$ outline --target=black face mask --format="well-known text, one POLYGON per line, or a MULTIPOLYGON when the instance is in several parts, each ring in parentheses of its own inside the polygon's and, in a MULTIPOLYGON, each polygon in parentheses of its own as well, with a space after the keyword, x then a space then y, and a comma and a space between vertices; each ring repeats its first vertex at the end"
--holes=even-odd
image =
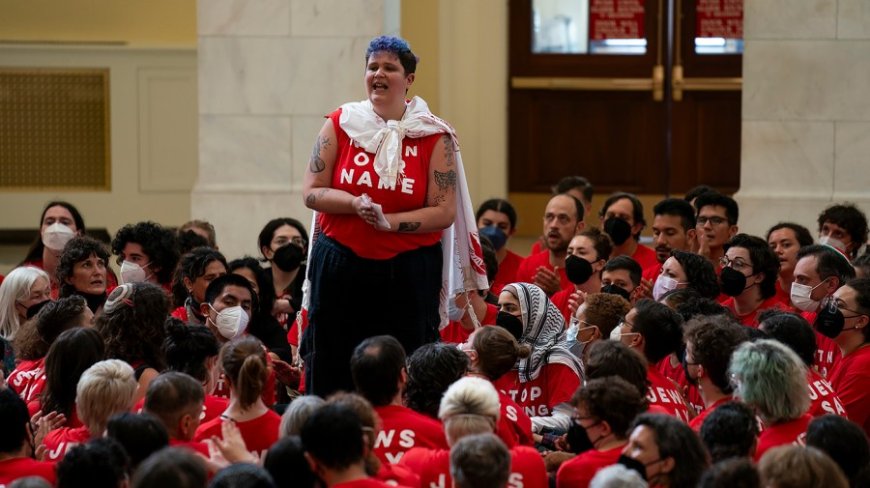
POLYGON ((503 311, 499 311, 496 318, 496 325, 503 327, 508 331, 519 341, 523 333, 523 327, 522 320, 518 317, 503 311))
POLYGON ((620 296, 626 300, 630 302, 630 292, 621 287, 612 283, 607 285, 602 286, 601 293, 605 293, 614 294, 620 296))
POLYGON ((566 435, 566 439, 571 453, 578 454, 594 449, 594 444, 589 438, 587 430, 575 422, 577 421, 572 421, 571 425, 568 430, 566 435))
POLYGON ((614 244, 618 246, 626 242, 631 235, 631 225, 626 221, 620 218, 615 217, 611 217, 604 222, 604 230, 610 237, 614 244))
POLYGON ((829 338, 834 339, 844 330, 845 322, 845 317, 833 300, 828 300, 819 310, 815 319, 814 326, 819 333, 829 338))
POLYGON ((741 294, 746 287, 746 283, 747 279, 745 275, 737 271, 730 267, 725 267, 721 270, 719 279, 722 292, 729 296, 735 297, 741 294))
POLYGON ((41 302, 40 302, 31 306, 27 308, 26 317, 28 320, 37 315, 38 313, 45 305, 52 300, 46 300, 41 302))
POLYGON ((291 243, 288 243, 275 251, 272 261, 281 271, 288 272, 292 272, 299 268, 304 258, 304 252, 301 247, 291 243))
POLYGON ((685 372, 685 375, 687 382, 694 386, 698 386, 699 382, 697 377, 694 377, 689 373, 687 360, 684 354, 681 361, 683 368, 685 372))
POLYGON ((88 308, 90 309, 92 313, 96 314, 98 309, 106 302, 107 298, 107 294, 92 294, 81 292, 74 293, 81 296, 86 300, 88 308))
POLYGON ((565 270, 569 281, 576 285, 580 285, 588 281, 594 272, 591 265, 586 259, 573 255, 569 255, 566 259, 565 270))
POLYGON ((646 465, 641 462, 630 457, 624 454, 621 454, 617 461, 617 464, 621 464, 627 468, 636 471, 646 482, 646 465))

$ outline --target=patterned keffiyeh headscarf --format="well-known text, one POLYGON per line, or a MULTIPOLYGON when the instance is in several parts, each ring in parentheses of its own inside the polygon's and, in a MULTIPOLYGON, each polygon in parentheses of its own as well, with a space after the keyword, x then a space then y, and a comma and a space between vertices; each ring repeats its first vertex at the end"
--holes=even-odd
POLYGON ((524 330, 519 342, 527 345, 532 349, 529 357, 518 360, 516 368, 518 369, 520 382, 524 383, 535 379, 539 376, 544 365, 555 363, 562 364, 572 369, 582 379, 582 369, 578 360, 568 349, 563 340, 559 340, 565 327, 564 319, 560 311, 550 300, 542 289, 535 285, 526 283, 513 283, 505 287, 516 292, 520 306, 524 330))

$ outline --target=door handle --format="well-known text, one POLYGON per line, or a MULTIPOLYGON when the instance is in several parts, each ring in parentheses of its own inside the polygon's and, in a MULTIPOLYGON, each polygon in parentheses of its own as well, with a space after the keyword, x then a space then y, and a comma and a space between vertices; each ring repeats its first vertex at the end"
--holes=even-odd
POLYGON ((684 91, 740 91, 742 88, 742 77, 725 78, 723 77, 699 77, 685 78, 683 75, 683 66, 675 65, 672 71, 672 85, 673 101, 682 101, 684 91))

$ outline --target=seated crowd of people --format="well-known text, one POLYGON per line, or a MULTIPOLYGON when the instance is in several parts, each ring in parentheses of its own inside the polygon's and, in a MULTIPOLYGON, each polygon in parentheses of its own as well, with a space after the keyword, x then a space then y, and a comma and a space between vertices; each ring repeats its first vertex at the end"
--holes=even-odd
POLYGON ((817 239, 799 223, 779 222, 762 237, 739 233, 739 207, 732 198, 704 185, 653 206, 652 248, 640 243, 646 223, 642 202, 630 192, 609 195, 592 224, 592 184, 577 176, 560 180, 545 208, 542 234, 525 258, 508 245, 517 228, 517 211, 507 199, 490 199, 479 206, 476 215, 490 288, 449 298, 449 324, 440 331, 441 340, 408 352, 394 336, 371 336, 357 346, 347 367, 356 390, 319 397, 306 394, 297 348, 307 324, 303 296, 309 235, 293 217, 270 220, 257 238, 260 256, 224 257, 210 223, 195 219, 174 230, 149 221, 125 225, 108 245, 89 236, 82 215, 70 202, 50 201, 42 212, 39 235, 21 263, 0 280, 0 487, 272 487, 557 487, 826 487, 870 486, 870 258, 867 216, 851 203, 833 204, 818 215, 817 239))

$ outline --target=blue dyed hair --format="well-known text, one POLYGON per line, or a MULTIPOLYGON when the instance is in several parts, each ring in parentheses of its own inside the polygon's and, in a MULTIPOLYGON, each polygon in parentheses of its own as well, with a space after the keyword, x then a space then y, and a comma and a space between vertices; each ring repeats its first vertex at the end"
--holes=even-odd
POLYGON ((365 62, 367 63, 372 54, 378 52, 387 52, 397 56, 406 74, 415 73, 417 63, 419 59, 411 50, 409 44, 405 40, 398 37, 390 36, 380 36, 372 39, 365 53, 365 62))

